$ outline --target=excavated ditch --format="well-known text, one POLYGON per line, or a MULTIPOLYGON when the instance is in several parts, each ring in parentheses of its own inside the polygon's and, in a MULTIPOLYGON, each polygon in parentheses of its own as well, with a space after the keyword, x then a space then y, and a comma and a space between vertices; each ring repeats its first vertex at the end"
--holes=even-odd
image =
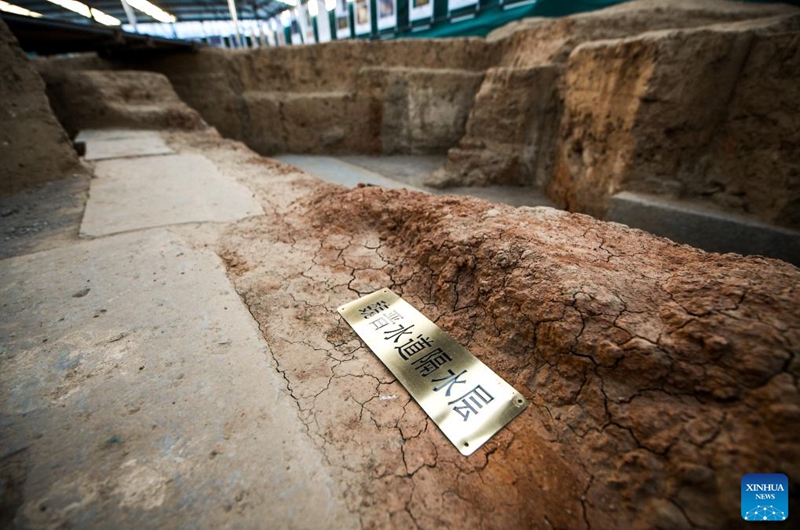
MULTIPOLYGON (((618 225, 551 209, 510 208, 478 200, 365 187, 349 190, 325 184, 290 166, 266 159, 208 130, 163 133, 180 152, 201 154, 252 190, 266 213, 233 224, 219 237, 220 227, 182 227, 179 232, 217 250, 236 289, 257 323, 309 438, 319 450, 362 528, 735 528, 745 524, 739 514, 739 481, 745 473, 771 471, 798 478, 800 410, 798 387, 800 339, 800 270, 779 260, 706 253, 618 225), (393 288, 533 401, 531 407, 472 456, 462 457, 337 314, 339 305, 384 286, 393 288)), ((796 487, 791 487, 791 511, 798 510, 796 487)))

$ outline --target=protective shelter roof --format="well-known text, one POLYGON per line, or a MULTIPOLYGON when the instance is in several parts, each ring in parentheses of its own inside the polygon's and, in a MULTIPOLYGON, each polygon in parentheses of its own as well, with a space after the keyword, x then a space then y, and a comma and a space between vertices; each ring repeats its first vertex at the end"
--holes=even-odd
MULTIPOLYGON (((227 0, 150 0, 150 2, 165 11, 174 15, 180 21, 224 20, 230 18, 227 0)), ((7 0, 11 3, 41 14, 46 17, 55 18, 78 23, 92 23, 89 19, 46 0, 7 0)), ((237 12, 240 19, 267 19, 288 8, 287 4, 273 0, 236 0, 237 12)), ((123 24, 127 23, 126 15, 120 0, 80 0, 91 8, 95 8, 120 20, 123 24)), ((135 10, 137 21, 143 23, 158 22, 139 10, 135 10)))

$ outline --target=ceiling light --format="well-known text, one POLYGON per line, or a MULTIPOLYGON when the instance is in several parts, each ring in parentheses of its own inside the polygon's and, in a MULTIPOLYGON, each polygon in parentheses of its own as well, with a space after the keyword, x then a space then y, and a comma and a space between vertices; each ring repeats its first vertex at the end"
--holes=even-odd
POLYGON ((47 0, 52 3, 79 14, 87 18, 92 18, 90 9, 87 5, 82 3, 75 0, 47 0))
POLYGON ((93 18, 98 22, 104 25, 109 26, 117 26, 121 25, 121 21, 118 19, 99 10, 95 8, 91 8, 91 13, 93 18))
POLYGON ((129 5, 156 20, 163 23, 169 23, 176 22, 177 18, 173 15, 161 9, 147 0, 126 0, 129 5))
POLYGON ((36 18, 42 17, 42 14, 8 3, 2 0, 0 0, 0 11, 36 18))
POLYGON ((87 18, 93 19, 102 24, 109 26, 117 26, 121 24, 119 20, 95 8, 91 8, 85 4, 76 0, 48 0, 49 2, 79 14, 87 18))

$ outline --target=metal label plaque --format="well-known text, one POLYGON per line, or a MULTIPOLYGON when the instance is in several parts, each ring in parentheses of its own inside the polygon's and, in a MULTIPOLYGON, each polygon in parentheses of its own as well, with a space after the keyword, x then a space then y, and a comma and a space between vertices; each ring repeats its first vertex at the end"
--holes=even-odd
POLYGON ((445 332, 390 289, 382 289, 340 307, 339 312, 358 335, 404 386, 445 435, 463 455, 470 455, 519 414, 528 406, 528 400, 445 332))

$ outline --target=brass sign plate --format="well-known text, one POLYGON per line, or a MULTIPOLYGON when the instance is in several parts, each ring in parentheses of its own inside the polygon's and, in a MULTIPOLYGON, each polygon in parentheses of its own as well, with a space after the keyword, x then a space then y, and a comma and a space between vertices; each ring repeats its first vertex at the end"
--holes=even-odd
POLYGON ((445 332, 390 289, 382 289, 340 307, 338 311, 360 337, 404 386, 445 435, 463 455, 470 455, 526 408, 529 401, 445 332))

